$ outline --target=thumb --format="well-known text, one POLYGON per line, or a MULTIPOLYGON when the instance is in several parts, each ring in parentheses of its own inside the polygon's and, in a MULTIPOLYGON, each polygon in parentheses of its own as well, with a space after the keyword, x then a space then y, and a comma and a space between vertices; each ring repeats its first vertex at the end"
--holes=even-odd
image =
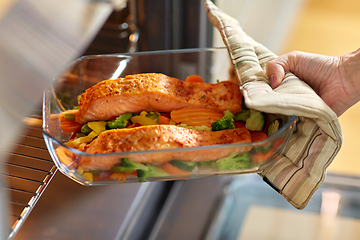
POLYGON ((285 71, 281 63, 280 63, 278 58, 267 63, 265 67, 266 72, 267 76, 270 80, 270 84, 273 89, 279 86, 285 76, 285 71))

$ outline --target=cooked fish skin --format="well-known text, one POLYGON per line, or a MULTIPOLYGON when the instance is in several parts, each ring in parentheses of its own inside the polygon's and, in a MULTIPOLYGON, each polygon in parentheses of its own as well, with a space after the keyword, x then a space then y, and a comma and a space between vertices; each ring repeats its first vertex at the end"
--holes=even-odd
POLYGON ((79 166, 86 171, 91 170, 108 170, 112 167, 120 163, 121 158, 128 157, 130 160, 143 163, 164 163, 175 159, 187 161, 203 161, 214 160, 228 156, 233 152, 241 153, 250 150, 251 147, 242 147, 240 148, 232 147, 216 149, 210 149, 191 151, 180 151, 184 148, 224 144, 243 143, 251 143, 250 133, 245 127, 213 132, 211 131, 197 131, 172 125, 153 125, 149 126, 143 126, 134 128, 109 130, 101 133, 86 149, 86 153, 93 154, 146 151, 170 149, 173 151, 153 152, 131 154, 124 156, 99 155, 99 156, 82 157, 80 161, 79 166))
POLYGON ((189 106, 215 108, 221 111, 229 110, 234 113, 241 111, 242 96, 238 85, 227 81, 214 84, 197 82, 187 82, 158 73, 146 73, 144 74, 129 75, 124 78, 103 81, 86 90, 81 96, 79 104, 79 110, 76 116, 76 121, 80 123, 85 123, 89 121, 103 120, 107 120, 114 116, 118 116, 127 112, 133 113, 143 111, 150 111, 167 112, 189 106))

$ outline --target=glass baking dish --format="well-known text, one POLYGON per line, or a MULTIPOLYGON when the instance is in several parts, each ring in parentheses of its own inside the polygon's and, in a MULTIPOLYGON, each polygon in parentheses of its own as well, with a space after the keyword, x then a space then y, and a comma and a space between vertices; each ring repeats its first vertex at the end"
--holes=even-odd
POLYGON ((212 48, 210 49, 194 49, 148 52, 137 53, 88 56, 81 57, 69 65, 60 77, 54 80, 50 89, 45 91, 43 102, 43 134, 48 149, 56 165, 61 172, 78 183, 85 185, 99 185, 123 182, 160 181, 195 178, 222 175, 253 173, 260 173, 262 165, 275 160, 283 151, 295 127, 296 121, 296 116, 265 114, 268 121, 281 118, 284 124, 277 132, 266 139, 258 142, 249 143, 229 144, 196 147, 134 152, 129 152, 98 154, 89 154, 64 145, 72 135, 63 133, 60 127, 59 114, 78 105, 78 96, 88 88, 103 80, 120 78, 130 74, 145 73, 160 73, 183 80, 190 75, 196 74, 201 76, 205 82, 214 83, 229 79, 230 62, 226 48, 212 48), (132 159, 147 157, 160 157, 170 154, 177 154, 195 157, 199 155, 225 153, 229 153, 229 158, 239 157, 240 151, 243 161, 234 168, 227 168, 219 167, 220 160, 224 162, 224 158, 218 159, 214 156, 211 161, 201 162, 192 162, 190 158, 187 162, 174 160, 169 162, 178 168, 180 163, 181 171, 169 171, 160 163, 149 164, 143 164, 146 169, 151 168, 161 169, 157 174, 148 175, 141 171, 123 172, 120 165, 109 170, 97 170, 85 172, 77 166, 80 159, 102 159, 117 158, 120 163, 132 159))

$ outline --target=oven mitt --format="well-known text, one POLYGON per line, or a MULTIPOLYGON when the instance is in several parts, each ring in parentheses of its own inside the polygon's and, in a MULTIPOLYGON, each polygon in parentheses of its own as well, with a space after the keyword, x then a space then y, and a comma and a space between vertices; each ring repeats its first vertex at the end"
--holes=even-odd
POLYGON ((297 129, 293 134, 283 154, 273 161, 263 166, 259 175, 297 209, 303 209, 307 204, 316 190, 320 187, 326 177, 326 170, 341 148, 343 138, 340 125, 337 116, 309 86, 291 73, 286 73, 285 78, 279 87, 273 90, 270 86, 264 68, 267 62, 277 57, 265 47, 255 41, 245 33, 239 25, 238 21, 229 16, 219 9, 210 0, 204 0, 210 22, 218 29, 227 48, 241 86, 241 90, 247 107, 269 113, 291 115, 298 116, 297 129))

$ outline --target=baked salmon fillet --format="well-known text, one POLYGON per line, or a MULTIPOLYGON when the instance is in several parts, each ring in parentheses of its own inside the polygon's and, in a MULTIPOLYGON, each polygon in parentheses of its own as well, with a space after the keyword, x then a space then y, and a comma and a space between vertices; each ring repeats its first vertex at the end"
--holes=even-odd
POLYGON ((79 166, 86 171, 95 170, 108 170, 121 162, 121 158, 126 157, 135 162, 148 163, 163 163, 173 160, 196 161, 205 161, 219 159, 227 156, 235 151, 237 154, 248 151, 252 148, 241 147, 240 150, 233 147, 218 149, 207 149, 201 152, 195 151, 176 151, 176 149, 183 148, 224 144, 243 143, 251 143, 251 138, 250 133, 245 127, 228 130, 218 131, 197 131, 172 125, 152 125, 150 126, 143 126, 134 128, 109 130, 101 133, 86 149, 86 153, 92 154, 122 152, 130 152, 156 150, 173 149, 173 151, 166 151, 142 154, 141 153, 127 156, 117 156, 105 155, 102 157, 83 157, 80 159, 79 166))
POLYGON ((227 110, 236 113, 241 111, 242 96, 238 85, 227 81, 214 84, 201 82, 187 82, 161 74, 155 73, 147 73, 143 74, 129 75, 124 78, 120 78, 113 80, 106 80, 101 82, 86 90, 81 96, 79 104, 79 110, 76 116, 76 122, 81 123, 85 123, 89 121, 103 120, 107 120, 111 118, 128 112, 133 113, 143 111, 149 111, 168 112, 186 107, 205 107, 219 110, 220 112, 227 110))

